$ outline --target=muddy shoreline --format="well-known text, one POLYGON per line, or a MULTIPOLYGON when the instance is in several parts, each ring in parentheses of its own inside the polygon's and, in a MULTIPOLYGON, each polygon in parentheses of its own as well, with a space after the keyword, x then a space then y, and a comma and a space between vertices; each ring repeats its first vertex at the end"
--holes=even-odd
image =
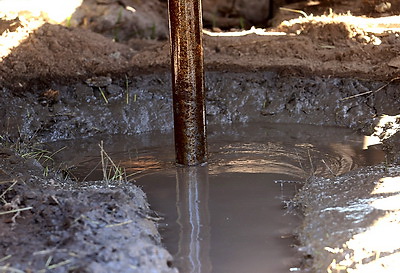
MULTIPOLYGON (((118 24, 102 28, 108 21, 100 20, 89 26, 71 26, 56 24, 39 17, 21 15, 21 20, 6 18, 1 19, 0 106, 0 187, 1 215, 0 270, 19 272, 173 272, 170 254, 162 247, 157 227, 158 218, 150 209, 143 192, 134 186, 117 182, 93 181, 75 188, 76 182, 68 177, 68 169, 45 167, 52 155, 40 145, 44 142, 91 137, 103 134, 138 134, 151 131, 169 131, 172 127, 172 120, 168 46, 165 36, 165 27, 161 28, 156 39, 137 37, 117 42, 110 37, 118 24), (5 46, 17 36, 21 42, 10 47, 5 46)), ((362 272, 367 269, 373 272, 394 272, 399 268, 398 213, 398 184, 400 156, 399 141, 400 89, 398 48, 400 41, 397 23, 389 24, 358 17, 364 23, 349 23, 347 16, 331 13, 320 16, 309 16, 288 21, 270 30, 252 29, 244 36, 219 36, 220 32, 205 32, 205 49, 208 125, 259 122, 291 123, 340 126, 350 128, 367 136, 373 134, 384 143, 368 149, 383 149, 386 153, 386 161, 378 165, 356 169, 346 174, 317 177, 311 176, 293 203, 304 212, 303 224, 298 229, 299 249, 304 255, 305 267, 313 272, 362 272), (356 246, 359 240, 366 242, 372 233, 385 234, 384 241, 392 244, 375 244, 356 246), (376 127, 386 114, 393 117, 391 121, 376 127)), ((142 27, 150 37, 152 31, 148 24, 142 27)), ((145 11, 158 10, 143 3, 145 11)), ((107 11, 108 5, 102 5, 98 10, 107 11)), ((397 4, 389 15, 396 16, 397 4)), ((146 15, 138 18, 144 22, 146 15)))
POLYGON ((48 172, 35 158, 25 159, 10 149, 2 148, 0 153, 3 207, 1 221, 1 251, 2 259, 0 270, 4 272, 150 272, 177 272, 175 268, 170 268, 172 257, 161 245, 161 238, 158 232, 154 214, 150 209, 143 191, 132 184, 113 181, 94 181, 83 183, 63 178, 60 173, 48 172))
MULTIPOLYGON (((209 125, 252 122, 295 123, 348 127, 359 131, 367 135, 371 135, 381 115, 395 115, 400 107, 398 96, 399 83, 395 82, 390 83, 343 78, 312 76, 307 77, 283 76, 275 72, 266 71, 262 72, 233 73, 229 72, 206 72, 206 91, 207 121, 209 125)), ((173 128, 171 79, 169 72, 121 79, 108 77, 96 77, 92 79, 108 79, 110 84, 101 88, 80 82, 66 86, 54 83, 51 87, 40 90, 33 94, 26 94, 22 97, 13 95, 7 88, 0 91, 5 104, 1 109, 4 118, 0 124, 0 129, 11 136, 22 135, 34 135, 37 141, 44 142, 85 137, 101 134, 136 134, 156 130, 167 131, 173 128), (101 96, 101 91, 105 93, 105 97, 101 96)))
MULTIPOLYGON (((7 183, 2 185, 5 189, 12 183, 17 182, 5 196, 6 202, 17 209, 32 207, 29 211, 19 213, 14 220, 3 216, 4 235, 13 239, 4 241, 4 257, 11 255, 7 263, 23 270, 40 270, 52 265, 60 272, 85 268, 90 272, 97 272, 98 268, 113 268, 114 272, 142 272, 154 267, 160 272, 175 272, 173 268, 169 268, 171 257, 160 245, 160 238, 143 193, 134 186, 115 184, 111 190, 110 185, 104 182, 92 182, 78 190, 70 189, 74 182, 57 176, 48 177, 44 169, 34 158, 27 161, 6 148, 2 150, 2 173, 7 183), (25 233, 26 224, 34 230, 26 236, 32 238, 32 249, 27 247, 27 253, 15 254, 21 242, 16 237, 19 231, 25 233), (106 247, 86 242, 108 241, 108 236, 112 236, 119 246, 110 245, 106 247), (81 244, 86 251, 72 255, 67 250, 81 244), (126 233, 139 235, 131 239, 137 244, 130 251, 126 233), (51 223, 39 236, 35 231, 42 226, 38 223, 51 223), (120 234, 119 227, 136 223, 120 234), (130 271, 126 271, 133 258, 137 262, 130 271), (88 208, 87 203, 96 204, 97 209, 88 208), (48 250, 60 249, 49 256, 48 250), (91 259, 95 252, 100 259, 91 259), (27 256, 32 256, 29 260, 20 259, 27 256), (137 253, 127 257, 124 253, 137 253), (44 241, 46 247, 38 248, 44 241), (51 256, 51 263, 46 263, 51 256), (115 208, 109 209, 113 203, 115 208)), ((400 100, 392 100, 397 94, 398 83, 387 84, 384 90, 354 99, 350 97, 366 90, 375 90, 383 86, 382 82, 359 81, 352 79, 315 77, 311 78, 281 77, 274 72, 238 73, 216 72, 207 73, 207 116, 209 124, 222 124, 256 122, 272 122, 329 125, 348 127, 366 134, 371 134, 379 116, 384 113, 394 113, 399 107, 400 100)), ((8 139, 22 142, 35 143, 94 136, 100 134, 138 134, 154 130, 169 131, 172 127, 170 84, 169 74, 163 73, 129 79, 129 90, 115 84, 124 80, 111 80, 115 83, 105 87, 108 102, 100 95, 97 87, 91 87, 84 83, 66 86, 55 85, 48 90, 62 90, 56 97, 46 97, 46 91, 19 97, 12 96, 3 88, 3 98, 8 99, 1 109, 7 118, 2 121, 2 129, 8 139)), ((339 263, 348 261, 351 250, 344 243, 354 235, 354 230, 367 230, 369 225, 383 213, 376 210, 367 210, 363 216, 367 220, 359 222, 348 221, 348 211, 331 215, 332 207, 351 206, 366 199, 381 178, 398 176, 398 168, 387 165, 356 170, 352 173, 329 178, 311 177, 294 201, 304 211, 304 220, 298 234, 304 256, 313 258, 312 267, 315 272, 326 272, 325 268, 341 268, 339 263), (330 201, 314 203, 324 197, 330 201), (348 194, 350 188, 355 194, 348 194)), ((348 268, 360 266, 362 260, 353 262, 348 268)), ((15 147, 16 142, 7 144, 15 147)), ((393 158, 398 158, 398 154, 394 153, 393 158)))

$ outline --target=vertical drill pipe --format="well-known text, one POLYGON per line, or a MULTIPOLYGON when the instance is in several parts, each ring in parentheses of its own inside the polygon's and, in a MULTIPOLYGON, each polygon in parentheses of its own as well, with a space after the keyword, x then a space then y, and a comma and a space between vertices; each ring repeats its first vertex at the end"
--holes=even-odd
POLYGON ((174 126, 175 140, 176 162, 180 165, 192 166, 201 164, 206 162, 207 158, 205 107, 204 76, 204 69, 202 37, 202 27, 201 0, 168 0, 169 16, 170 40, 172 75, 173 107, 174 111, 174 126))

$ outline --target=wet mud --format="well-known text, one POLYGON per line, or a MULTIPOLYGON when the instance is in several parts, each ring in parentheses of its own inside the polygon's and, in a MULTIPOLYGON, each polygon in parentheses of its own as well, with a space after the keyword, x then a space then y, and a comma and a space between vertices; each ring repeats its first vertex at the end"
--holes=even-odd
MULTIPOLYGON (((172 141, 172 137, 159 137, 164 133, 170 132, 172 125, 171 95, 169 90, 170 80, 169 74, 156 74, 117 81, 105 86, 100 83, 102 79, 93 79, 90 84, 80 83, 70 86, 54 86, 54 90, 63 90, 62 92, 33 94, 17 97, 3 89, 4 100, 13 107, 3 109, 6 118, 2 120, 4 139, 14 139, 14 146, 25 142, 33 147, 44 148, 40 142, 74 139, 84 137, 83 145, 67 144, 69 148, 75 147, 74 155, 81 155, 98 147, 100 140, 104 140, 106 150, 118 155, 118 149, 110 145, 113 141, 106 136, 123 134, 127 137, 143 133, 136 140, 144 145, 144 150, 127 144, 119 151, 130 151, 131 157, 144 159, 127 161, 126 170, 143 174, 152 170, 159 170, 173 165, 173 160, 162 161, 170 155, 151 148, 152 143, 172 141), (107 97, 107 102, 100 92, 101 86, 107 97), (150 138, 144 136, 143 132, 150 132, 150 138)), ((347 126, 368 135, 372 133, 381 113, 395 113, 399 102, 396 98, 397 82, 388 84, 384 92, 378 92, 359 97, 355 100, 351 97, 363 90, 379 89, 385 83, 336 78, 315 78, 283 77, 275 72, 241 73, 208 72, 206 78, 209 139, 218 134, 212 125, 219 124, 225 127, 226 142, 236 136, 238 141, 225 149, 227 154, 243 151, 255 155, 260 151, 279 150, 280 145, 260 144, 249 150, 239 140, 256 138, 246 126, 252 122, 308 123, 347 126), (235 129, 228 129, 230 125, 239 124, 235 129), (322 97, 321 92, 330 94, 322 97)), ((353 169, 368 164, 375 164, 386 157, 380 153, 379 160, 371 160, 362 153, 376 153, 377 149, 372 147, 364 152, 357 152, 339 144, 328 149, 342 154, 338 159, 334 157, 315 162, 312 167, 308 163, 315 150, 297 150, 296 156, 286 150, 281 152, 288 155, 289 163, 287 172, 291 175, 296 174, 305 181, 314 181, 307 178, 340 176, 353 169), (365 158, 358 162, 355 158, 365 158)), ((16 254, 7 252, 14 243, 10 242, 5 247, 4 256, 13 255, 15 262, 10 258, 4 265, 10 264, 22 269, 31 268, 40 270, 47 266, 59 267, 60 273, 66 268, 90 267, 89 258, 75 259, 64 255, 35 257, 25 263, 16 254)), ((133 247, 145 261, 134 265, 131 272, 141 272, 140 266, 154 265, 160 270, 171 271, 172 259, 163 249, 158 249, 161 243, 160 236, 156 233, 145 238, 153 242, 150 253, 142 251, 144 244, 133 247), (154 263, 152 253, 157 257, 154 263)), ((51 191, 47 194, 48 189, 25 173, 23 181, 33 181, 33 187, 39 189, 39 196, 55 196, 56 200, 71 200, 76 194, 80 199, 97 204, 101 209, 97 217, 103 219, 104 207, 108 201, 101 202, 98 190, 51 191)), ((79 174, 79 166, 94 166, 92 161, 84 161, 65 155, 61 152, 53 155, 59 164, 51 166, 70 178, 83 177, 88 181, 101 179, 87 167, 79 174)), ((310 247, 310 241, 317 240, 314 236, 312 223, 317 220, 309 217, 305 208, 304 230, 298 231, 306 258, 318 256, 321 245, 310 247)), ((259 158, 234 161, 215 166, 222 172, 230 172, 251 162, 250 172, 262 170, 271 162, 263 156, 259 158)), ((335 132, 325 128, 301 125, 302 129, 295 135, 293 139, 315 141, 328 139, 335 132)), ((103 269, 119 263, 124 270, 131 266, 132 259, 121 254, 124 258, 117 256, 105 256, 104 260, 96 260, 103 269)), ((264 130, 265 135, 269 140, 282 138, 292 134, 293 128, 289 127, 279 132, 271 127, 264 130)), ((115 197, 115 202, 131 206, 127 199, 125 190, 110 191, 106 185, 105 193, 115 197)), ((317 272, 327 264, 331 266, 332 261, 325 255, 313 264, 317 272)), ((88 249, 80 256, 89 257, 103 251, 101 247, 88 249)), ((12 203, 14 196, 25 196, 23 186, 7 198, 5 203, 12 203)), ((127 216, 120 221, 105 220, 105 225, 129 223, 132 219, 127 216)), ((73 206, 71 218, 78 219, 81 214, 81 202, 78 207, 73 206)), ((299 207, 308 208, 309 199, 299 197, 296 201, 299 207)), ((59 219, 50 227, 52 235, 55 225, 65 228, 64 221, 59 219)), ((8 223, 8 232, 18 234, 18 230, 8 223)), ((332 226, 326 222, 326 224, 319 234, 326 233, 332 226)), ((92 220, 82 222, 83 234, 92 220)), ((107 240, 109 233, 99 233, 95 234, 107 240)), ((107 243, 106 252, 125 251, 124 247, 109 251, 107 243)), ((72 230, 66 229, 66 237, 80 237, 70 234, 72 230)), ((63 237, 55 234, 55 242, 63 241, 63 237)), ((30 253, 41 252, 35 248, 41 244, 36 243, 30 253)), ((25 232, 24 220, 17 226, 25 232)), ((112 235, 117 242, 126 238, 112 235)), ((210 164, 214 163, 212 145, 210 164)), ((46 170, 39 176, 46 180, 46 170)), ((224 154, 219 153, 220 159, 224 163, 224 154)), ((357 146, 361 147, 363 141, 359 138, 357 146)), ((37 237, 35 242, 41 241, 44 237, 37 237)), ((28 207, 36 205, 25 201, 28 207)), ((15 176, 9 175, 9 181, 13 180, 15 176)), ((52 150, 57 151, 64 146, 60 146, 52 150)), ((299 262, 292 268, 300 268, 299 262)), ((3 184, 5 191, 9 184, 3 184)), ((276 169, 282 168, 277 162, 276 169)), ((326 218, 317 218, 321 222, 326 218)), ((157 232, 153 222, 153 231, 157 232)), ((71 242, 71 249, 76 244, 71 242)), ((101 224, 94 229, 102 228, 101 224)))
MULTIPOLYGON (((380 114, 395 115, 400 107, 398 96, 399 83, 395 82, 389 83, 337 78, 283 76, 275 72, 238 73, 220 72, 208 72, 206 76, 206 104, 208 125, 253 122, 298 123, 321 125, 337 125, 361 130, 367 135, 372 134, 380 114), (365 96, 351 97, 367 91, 365 96), (370 90, 379 90, 384 86, 384 90, 369 93, 370 90)), ((12 134, 33 135, 42 142, 91 136, 101 134, 126 134, 130 135, 155 130, 171 130, 173 125, 171 80, 169 72, 118 80, 102 88, 108 100, 102 96, 99 87, 81 83, 68 86, 54 85, 51 89, 55 92, 42 91, 39 95, 27 94, 23 97, 16 97, 6 89, 2 89, 1 94, 5 104, 14 106, 2 108, 3 118, 0 124, 2 131, 12 134)))
POLYGON ((109 182, 93 181, 89 183, 79 183, 63 178, 58 175, 46 174, 46 170, 34 159, 24 159, 10 150, 1 149, 1 166, 2 212, 0 225, 1 229, 1 258, 0 271, 5 272, 167 272, 178 272, 169 266, 173 257, 159 245, 161 238, 159 234, 143 191, 134 185, 109 182))
POLYGON ((302 252, 298 251, 296 238, 300 221, 297 201, 293 201, 294 196, 304 183, 314 177, 336 177, 361 166, 376 164, 384 159, 383 151, 367 152, 362 150, 363 137, 351 130, 334 127, 248 123, 240 125, 209 126, 210 160, 208 165, 200 168, 175 168, 174 163, 174 151, 171 133, 154 132, 137 136, 102 136, 81 140, 71 140, 48 143, 52 150, 59 150, 64 147, 55 157, 56 161, 70 164, 71 175, 78 180, 97 180, 103 178, 103 170, 99 164, 101 160, 99 142, 104 141, 104 147, 117 165, 124 169, 128 180, 142 188, 146 193, 152 208, 160 219, 159 224, 163 244, 174 257, 172 264, 182 272, 241 272, 250 268, 255 272, 286 272, 303 268, 302 252))
MULTIPOLYGON (((1 19, 0 104, 0 181, 1 221, 0 262, 1 270, 28 272, 103 272, 175 272, 171 256, 163 246, 156 224, 160 219, 149 207, 142 191, 132 184, 115 182, 90 182, 102 177, 102 170, 87 172, 99 158, 80 160, 78 156, 93 150, 103 140, 105 149, 116 157, 129 151, 130 157, 123 166, 137 178, 150 179, 150 174, 173 167, 169 152, 157 151, 150 143, 162 143, 166 148, 172 140, 165 135, 172 129, 172 103, 170 86, 168 46, 166 41, 165 4, 148 1, 137 2, 135 16, 130 16, 133 11, 120 1, 86 1, 70 19, 69 24, 60 25, 39 16, 16 12, 19 18, 6 16, 1 19), (75 155, 49 152, 46 142, 53 142, 56 151, 63 147, 60 142, 81 138, 84 144, 69 144, 75 155), (139 137, 119 149, 111 144, 135 136, 139 137), (133 28, 138 29, 134 37, 128 35, 133 28), (126 135, 118 139, 110 139, 115 134, 126 135)), ((399 12, 399 5, 393 2, 390 9, 382 11, 375 1, 334 1, 308 6, 303 2, 288 7, 306 11, 308 16, 279 24, 279 16, 288 17, 287 11, 279 11, 275 28, 267 30, 253 29, 240 32, 238 36, 206 30, 204 34, 205 52, 208 133, 210 138, 219 134, 212 126, 222 126, 227 146, 211 144, 209 177, 222 173, 246 172, 240 179, 247 179, 247 172, 269 172, 284 171, 301 178, 306 184, 290 204, 304 212, 304 217, 298 229, 299 249, 307 268, 316 272, 398 272, 398 203, 399 123, 399 71, 398 46, 400 41, 396 16, 399 12), (367 138, 354 140, 357 148, 339 143, 326 147, 309 146, 336 134, 326 127, 306 127, 307 124, 348 127, 383 143, 360 150, 367 138), (270 126, 265 128, 267 141, 253 145, 239 141, 246 138, 250 143, 254 137, 246 126, 252 123, 299 123, 302 128, 294 137, 291 126, 279 132, 270 126), (279 141, 289 135, 304 145, 283 149, 279 141), (355 18, 334 13, 348 10, 356 14, 372 15, 378 18, 355 18), (384 119, 385 115, 393 116, 390 122, 375 127, 384 119), (272 151, 280 156, 266 155, 259 151, 272 151), (284 153, 287 164, 277 163, 284 153), (236 153, 243 160, 229 160, 236 153), (310 161, 313 157, 325 160, 310 161)), ((353 142, 351 133, 346 140, 353 142)), ((160 231, 165 228, 158 222, 160 231)))
POLYGON ((396 272, 399 267, 399 248, 400 242, 397 233, 393 232, 399 224, 399 181, 400 169, 396 166, 389 166, 380 165, 372 167, 368 167, 355 170, 335 178, 314 178, 307 182, 296 198, 298 203, 302 205, 305 216, 300 235, 300 239, 303 243, 308 242, 302 249, 305 253, 312 255, 314 272, 342 272, 344 268, 350 272, 396 272))

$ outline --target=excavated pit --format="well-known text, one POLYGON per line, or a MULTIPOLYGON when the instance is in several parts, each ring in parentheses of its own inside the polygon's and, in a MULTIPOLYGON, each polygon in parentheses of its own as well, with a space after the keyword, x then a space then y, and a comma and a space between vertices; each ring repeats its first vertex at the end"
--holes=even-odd
MULTIPOLYGON (((103 147, 116 165, 123 169, 129 182, 119 183, 137 185, 145 191, 152 208, 160 218, 158 222, 163 244, 174 257, 172 264, 182 272, 277 272, 300 271, 303 262, 296 238, 301 219, 292 200, 298 189, 312 177, 336 177, 362 166, 380 163, 384 158, 384 153, 378 150, 362 151, 363 137, 350 130, 337 127, 248 123, 222 126, 209 126, 210 159, 208 166, 185 168, 175 167, 172 134, 156 132, 134 136, 100 136, 87 139, 54 142, 50 144, 51 150, 61 150, 55 157, 55 161, 67 163, 72 175, 79 181, 95 181, 104 179, 104 166, 99 164, 102 160, 99 143, 103 143, 103 147)), ((115 173, 106 168, 109 176, 115 173)))
MULTIPOLYGON (((172 152, 164 151, 173 142, 169 134, 172 127, 171 91, 166 2, 157 0, 139 1, 75 1, 35 1, 35 5, 19 5, 18 1, 3 1, 0 23, 0 206, 0 272, 174 272, 189 265, 180 258, 191 249, 191 265, 228 271, 246 266, 238 256, 249 262, 261 252, 269 257, 292 257, 273 264, 296 271, 303 268, 312 272, 397 272, 400 265, 398 232, 399 222, 400 105, 399 90, 399 4, 391 1, 288 1, 284 8, 274 11, 273 28, 237 30, 246 27, 239 16, 253 5, 250 1, 237 12, 216 14, 212 10, 222 12, 227 1, 204 1, 206 26, 212 22, 213 30, 203 30, 209 134, 210 140, 225 139, 210 144, 211 158, 207 172, 174 170, 172 152), (298 251, 287 246, 293 242, 292 229, 272 234, 263 227, 267 224, 274 230, 262 212, 241 215, 255 223, 250 229, 283 252, 266 254, 261 240, 248 242, 259 247, 239 249, 236 239, 246 241, 233 227, 242 227, 229 216, 223 217, 232 208, 240 214, 243 203, 249 204, 248 210, 261 211, 264 205, 250 207, 254 200, 262 201, 266 190, 265 200, 274 200, 274 223, 291 216, 282 217, 281 202, 302 213, 296 231, 298 251), (129 146, 150 147, 156 143, 163 143, 162 151, 143 148, 132 154, 140 159, 132 167, 138 174, 134 177, 148 193, 152 211, 143 191, 133 183, 94 181, 103 173, 86 173, 97 157, 86 162, 67 160, 68 151, 76 151, 73 158, 88 154, 103 137, 105 149, 115 158, 123 158, 129 146), (299 191, 299 183, 283 183, 279 176, 264 173, 271 170, 270 157, 289 164, 272 164, 275 171, 289 165, 290 180, 305 182, 299 191), (216 228, 205 232, 205 253, 196 251, 201 242, 196 241, 203 228, 196 219, 226 227, 222 232, 216 228), (81 5, 61 24, 48 9, 53 6, 66 13, 73 2, 81 5), (244 179, 254 184, 240 195, 248 199, 233 199, 230 195, 244 179), (208 193, 208 211, 214 214, 198 213, 205 203, 197 203, 196 189, 208 193), (194 232, 177 243, 174 230, 187 231, 191 226, 194 232), (56 145, 68 140, 71 146, 52 154, 48 145, 56 145), (251 133, 261 128, 268 130, 258 141, 251 133), (159 204, 156 197, 162 194, 173 204, 159 204), (114 143, 130 142, 119 154, 114 143), (295 147, 288 136, 304 143, 304 147, 295 147), (220 185, 219 180, 230 180, 235 186, 220 185), (208 186, 208 191, 192 182, 199 180, 208 186), (229 29, 234 26, 233 32, 221 32, 213 26, 229 29), (88 176, 83 183, 74 178, 74 173, 81 178, 88 176), (234 253, 226 264, 219 260, 234 253), (180 209, 173 203, 179 199, 184 206, 180 209), (336 143, 326 150, 321 143, 336 143), (170 188, 172 184, 178 186, 181 194, 170 188), (154 179, 166 185, 150 185, 154 179), (294 185, 299 192, 291 200, 294 185), (198 263, 197 257, 206 257, 205 263, 198 263), (351 128, 342 132, 334 126, 351 128), (144 169, 148 170, 145 176, 137 177, 144 169), (220 252, 214 247, 225 244, 220 252), (372 137, 354 138, 375 133, 372 137)), ((264 259, 259 267, 279 270, 264 259)))
MULTIPOLYGON (((373 129, 381 114, 396 115, 400 105, 397 91, 400 84, 396 82, 388 83, 344 78, 326 77, 303 77, 283 75, 277 72, 245 72, 241 73, 223 72, 207 72, 206 77, 206 93, 207 121, 209 125, 254 122, 293 123, 350 127, 369 135, 373 133, 373 129), (362 96, 357 96, 364 92, 368 92, 362 96)), ((167 131, 173 127, 171 86, 169 73, 140 76, 128 79, 114 80, 112 84, 102 88, 108 97, 106 102, 98 87, 82 83, 66 86, 53 85, 49 90, 57 90, 52 93, 43 91, 39 95, 26 93, 23 97, 15 96, 6 89, 2 90, 2 99, 13 107, 3 106, 2 132, 17 133, 24 135, 34 135, 41 141, 53 141, 63 139, 86 137, 101 134, 136 134, 156 130, 167 131)))
MULTIPOLYGON (((275 193, 264 200, 274 199, 281 194, 279 186, 273 181, 290 180, 287 175, 311 187, 318 181, 315 177, 323 177, 334 181, 353 169, 376 164, 384 159, 380 149, 372 147, 362 152, 363 138, 357 137, 357 150, 335 145, 330 149, 343 152, 344 161, 332 166, 324 156, 308 166, 315 142, 323 142, 340 131, 330 127, 303 126, 297 131, 289 125, 281 132, 265 125, 271 122, 284 124, 305 124, 348 127, 353 129, 340 137, 353 136, 359 133, 371 134, 381 114, 395 114, 399 108, 398 91, 399 84, 395 81, 387 83, 353 79, 317 76, 313 77, 288 76, 276 71, 258 72, 214 72, 206 73, 208 131, 211 142, 216 135, 226 136, 216 146, 210 145, 211 157, 209 168, 216 171, 208 174, 211 185, 218 176, 223 180, 253 180, 262 184, 268 164, 256 156, 261 153, 263 159, 270 157, 272 139, 278 142, 286 138, 299 139, 305 146, 296 150, 285 148, 279 154, 284 157, 298 151, 285 175, 267 178, 275 193), (215 152, 226 143, 231 143, 231 154, 242 154, 246 160, 224 161, 224 153, 215 152), (247 169, 246 174, 239 170, 237 177, 229 177, 235 167, 247 169), (262 128, 261 142, 251 133, 262 128), (248 163, 248 155, 257 158, 248 163)), ((27 212, 21 212, 22 217, 28 213, 30 221, 25 217, 14 219, 18 225, 4 223, 3 236, 13 238, 4 243, 1 253, 8 259, 4 266, 11 265, 21 269, 41 270, 53 264, 61 272, 87 267, 88 272, 111 269, 117 272, 142 272, 154 266, 161 272, 174 272, 176 266, 183 268, 187 265, 176 250, 176 240, 166 236, 166 240, 175 241, 165 246, 177 258, 174 263, 165 251, 159 248, 160 238, 153 225, 150 232, 144 223, 139 236, 152 246, 147 247, 125 244, 129 233, 138 229, 133 225, 127 234, 112 230, 112 235, 100 231, 106 227, 121 229, 132 222, 140 221, 131 217, 133 213, 147 221, 161 218, 156 214, 152 214, 144 204, 139 205, 139 212, 129 212, 133 202, 142 194, 134 185, 126 184, 120 190, 120 183, 110 185, 103 182, 86 182, 82 185, 56 176, 50 181, 46 170, 32 160, 34 180, 28 168, 15 168, 12 164, 25 164, 22 158, 16 157, 7 149, 2 152, 4 165, 2 172, 10 182, 16 177, 23 177, 8 197, 9 204, 17 195, 27 207, 33 207, 27 212), (68 207, 67 219, 78 226, 65 224, 65 212, 56 209, 52 225, 36 207, 55 204, 61 207, 68 207), (117 206, 111 219, 103 217, 109 208, 107 200, 96 195, 109 196, 117 206), (44 230, 43 234, 25 233, 25 225, 44 230), (19 252, 18 247, 28 240, 33 243, 23 252, 19 252), (89 238, 90 243, 78 244, 75 238, 89 238), (77 251, 84 246, 85 252, 81 255, 70 256, 77 251), (33 196, 45 196, 43 201, 33 196), (75 198, 84 201, 74 203, 75 198), (49 249, 56 251, 50 256, 49 249), (51 242, 43 239, 50 236, 51 242), (87 235, 89 226, 92 234, 87 235)), ((170 133, 172 126, 170 79, 168 72, 134 77, 120 80, 116 79, 102 89, 107 97, 107 102, 98 87, 86 83, 64 86, 55 84, 48 90, 59 90, 54 94, 43 91, 26 94, 22 97, 13 96, 6 89, 2 89, 4 118, 1 124, 7 138, 27 143, 32 147, 45 147, 42 143, 73 139, 62 151, 51 155, 56 158, 66 152, 79 157, 99 144, 102 135, 126 135, 126 140, 116 139, 106 143, 105 148, 112 158, 119 156, 110 143, 130 143, 129 135, 142 147, 149 147, 159 142, 159 150, 135 150, 144 160, 136 162, 133 170, 140 173, 147 168, 155 173, 154 180, 164 182, 162 170, 166 170, 165 179, 174 185, 173 157, 170 149, 164 154, 165 148, 173 142, 170 133), (78 147, 74 139, 84 144, 78 147), (146 157, 148 151, 152 156, 146 157)), ((324 272, 322 268, 331 266, 332 256, 322 254, 325 247, 315 243, 321 238, 313 235, 331 232, 329 224, 321 224, 322 230, 315 230, 304 224, 292 224, 301 226, 297 231, 301 252, 285 259, 279 270, 299 270, 305 262, 296 255, 315 258, 314 271, 324 272)), ((176 220, 171 212, 177 208, 163 212, 164 204, 158 204, 158 195, 165 194, 172 198, 171 188, 161 192, 149 186, 150 175, 137 179, 148 193, 153 210, 160 212, 167 222, 158 222, 162 230, 167 225, 173 227, 176 220)), ((93 166, 93 161, 79 173, 74 167, 85 166, 85 162, 76 161, 62 156, 53 167, 70 177, 88 181, 102 177, 86 177, 93 166)), ((305 190, 294 202, 289 202, 294 193, 292 187, 283 201, 303 208, 305 215, 304 223, 324 222, 324 220, 304 209, 311 202, 305 190)), ((292 253, 290 237, 283 247, 279 236, 292 236, 294 231, 289 228, 273 236, 285 253, 292 253)), ((331 242, 343 242, 354 233, 345 230, 340 233, 332 232, 331 242)), ((357 181, 357 176, 353 176, 354 189, 353 202, 358 190, 371 189, 374 182, 368 187, 357 181)), ((367 169, 377 177, 388 175, 381 167, 367 169)), ((213 266, 216 271, 225 270, 235 263, 219 263, 213 266)), ((275 215, 284 213, 279 209, 282 200, 278 199, 275 205, 275 215)), ((210 195, 220 195, 217 184, 210 188, 210 195)), ((234 250, 241 246, 216 243, 234 250)), ((210 253, 222 258, 221 252, 211 248, 210 253)), ((211 222, 215 222, 223 217, 211 215, 211 222)), ((347 204, 350 200, 340 198, 336 200, 347 204)), ((205 266, 216 263, 206 259, 205 266)), ((389 175, 395 175, 398 170, 392 169, 389 175)), ((218 202, 212 200, 212 211, 218 202)), ((241 202, 250 202, 252 193, 249 197, 241 202)), ((259 227, 267 224, 261 222, 254 225, 259 227)), ((221 236, 217 228, 215 239, 221 236)), ((297 184, 288 182, 289 188, 297 184)), ((261 216, 257 220, 269 220, 261 216)), ((124 145, 123 151, 130 150, 124 145)), ((349 230, 354 222, 347 225, 349 230)), ((268 264, 260 264, 263 269, 268 264)))

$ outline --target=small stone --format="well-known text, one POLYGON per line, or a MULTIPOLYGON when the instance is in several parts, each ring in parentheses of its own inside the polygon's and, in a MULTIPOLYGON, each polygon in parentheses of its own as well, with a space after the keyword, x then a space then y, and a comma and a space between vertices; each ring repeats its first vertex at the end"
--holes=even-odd
POLYGON ((52 105, 58 102, 60 98, 60 92, 57 90, 49 89, 46 91, 41 93, 40 96, 39 101, 43 107, 49 104, 52 105))
POLYGON ((123 91, 120 86, 112 84, 111 85, 107 87, 107 91, 110 95, 115 96, 117 96, 123 93, 123 91))
POLYGON ((85 82, 88 86, 93 87, 105 87, 109 86, 112 82, 112 80, 110 77, 104 76, 101 76, 97 77, 93 77, 86 80, 85 82))
POLYGON ((396 68, 400 68, 400 56, 396 57, 392 59, 388 62, 388 66, 396 68))

